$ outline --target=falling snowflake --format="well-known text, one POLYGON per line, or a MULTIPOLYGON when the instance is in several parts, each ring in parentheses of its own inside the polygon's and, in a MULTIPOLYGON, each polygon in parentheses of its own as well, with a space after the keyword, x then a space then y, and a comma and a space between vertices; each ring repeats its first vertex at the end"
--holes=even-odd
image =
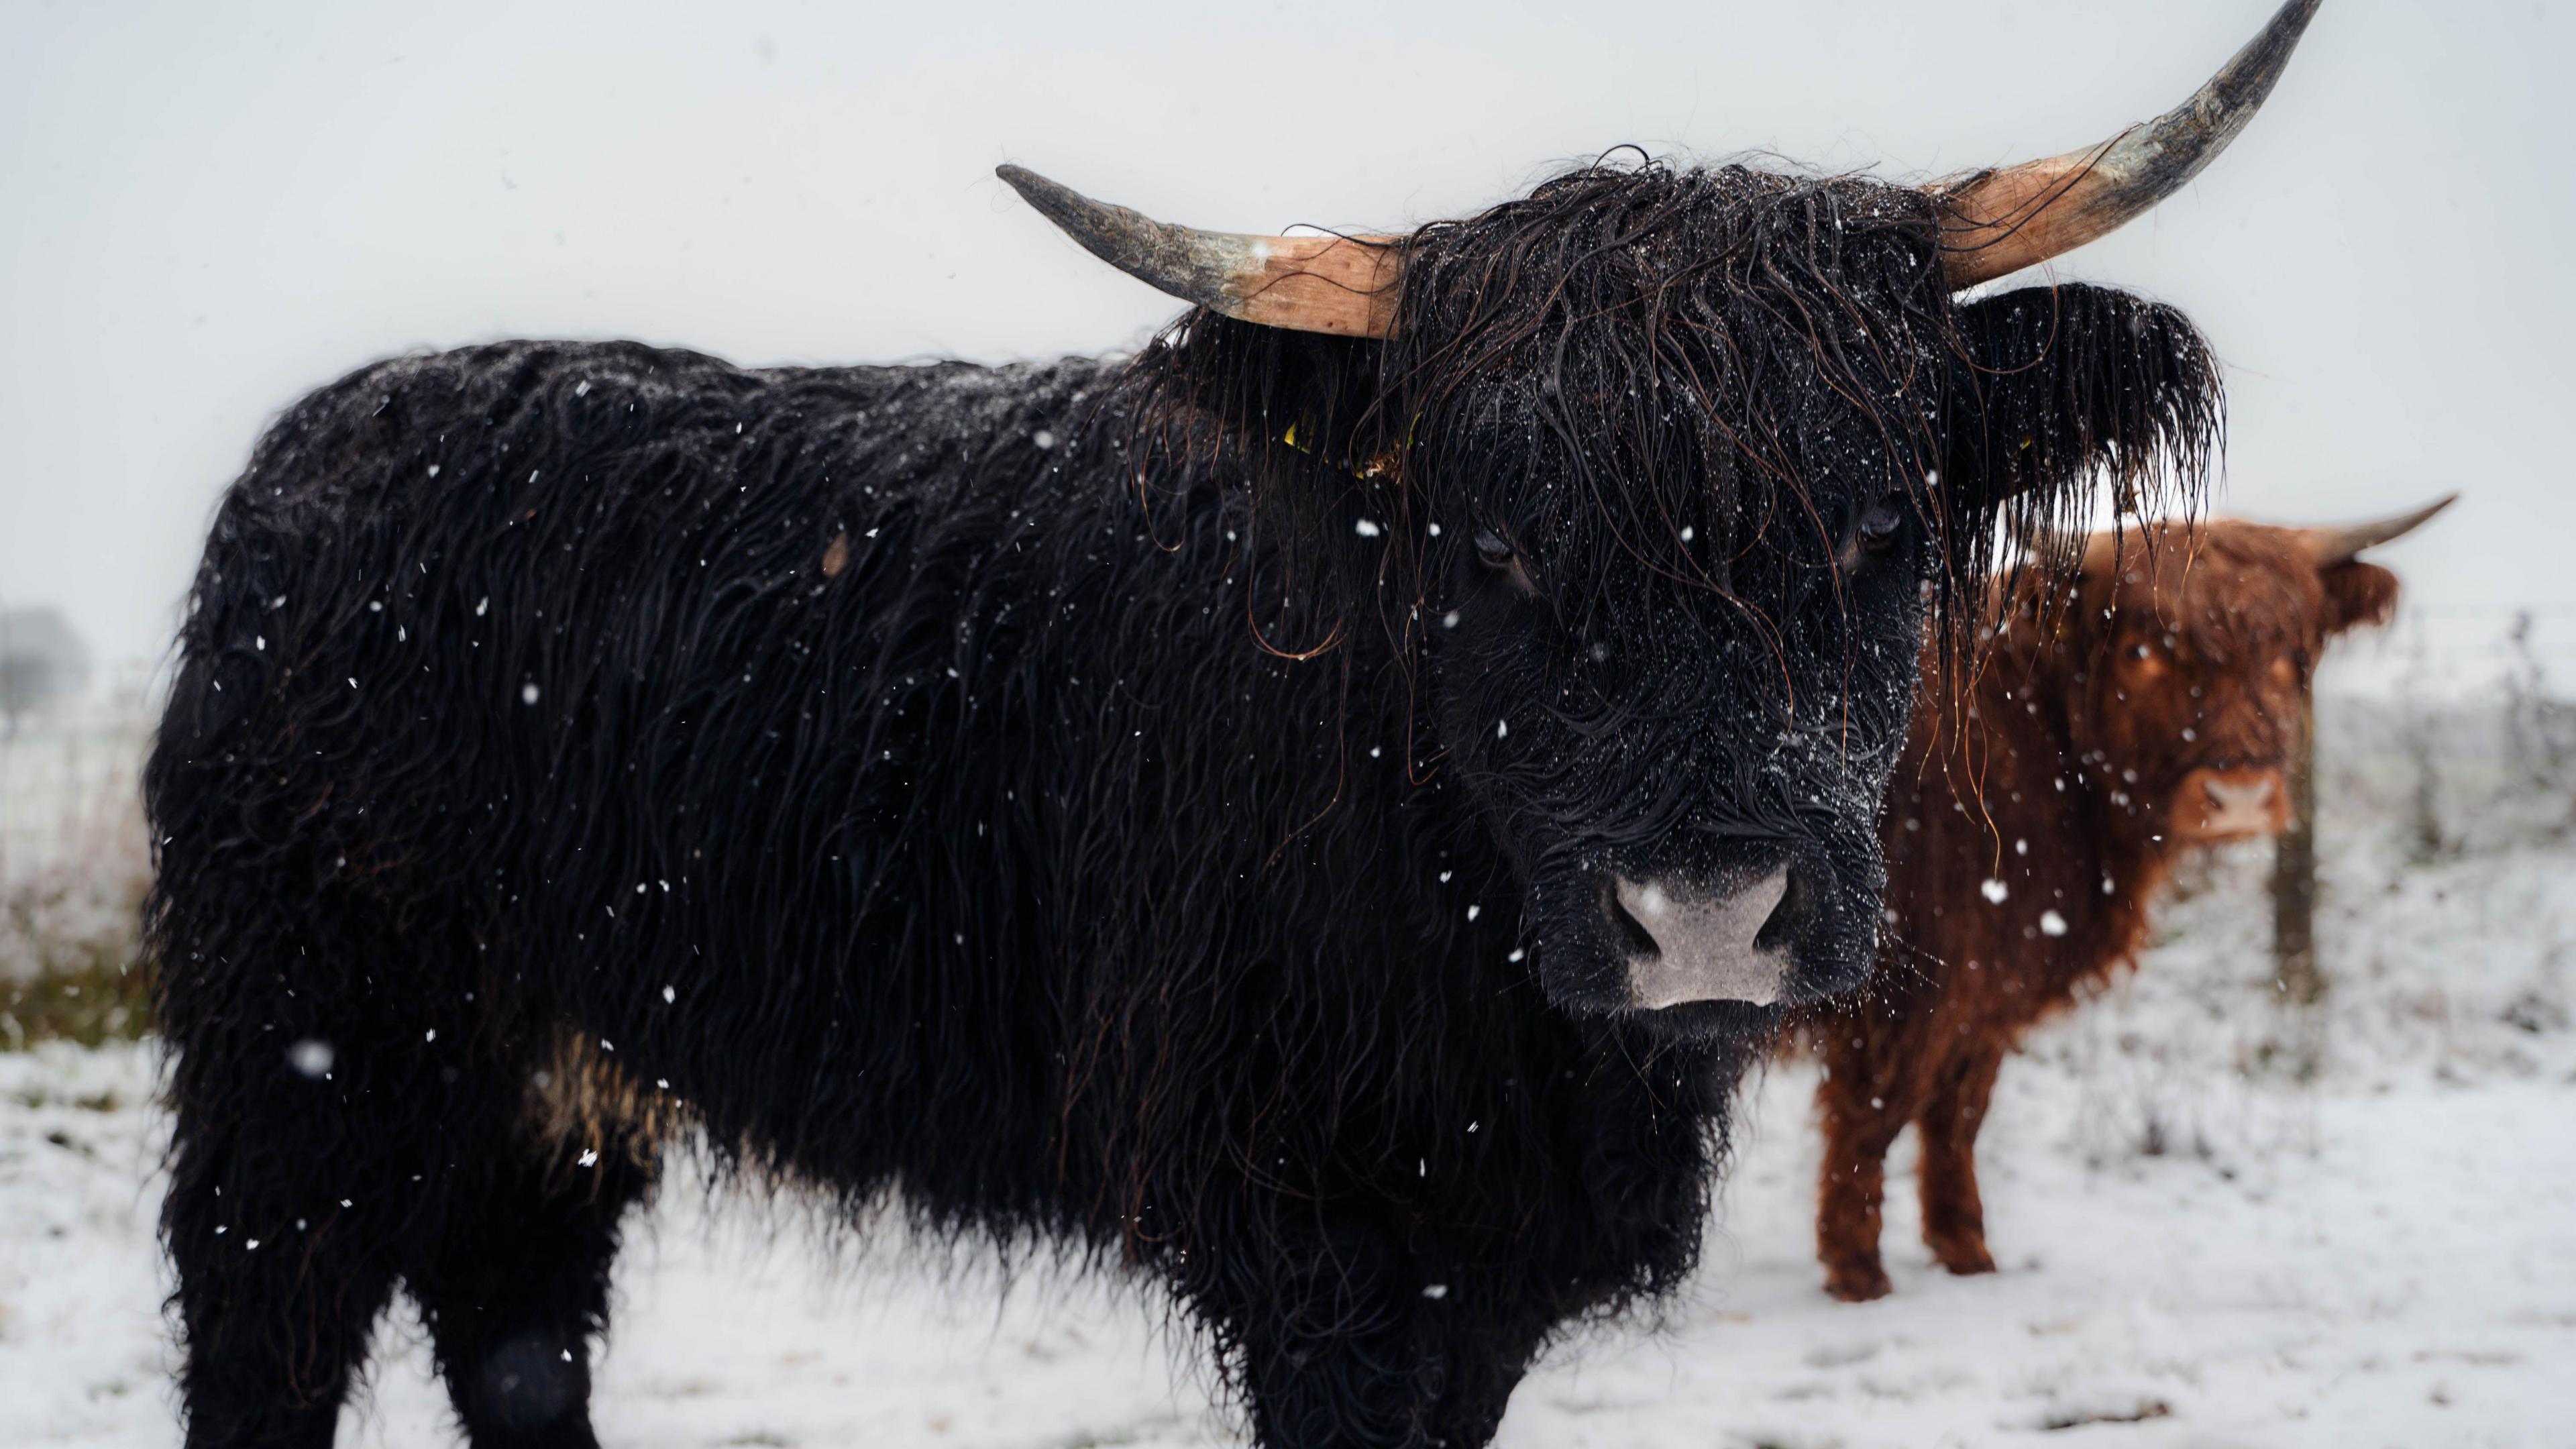
POLYGON ((327 1043, 311 1037, 296 1041, 288 1050, 288 1060, 293 1069, 308 1079, 320 1080, 330 1072, 335 1059, 334 1049, 327 1043))

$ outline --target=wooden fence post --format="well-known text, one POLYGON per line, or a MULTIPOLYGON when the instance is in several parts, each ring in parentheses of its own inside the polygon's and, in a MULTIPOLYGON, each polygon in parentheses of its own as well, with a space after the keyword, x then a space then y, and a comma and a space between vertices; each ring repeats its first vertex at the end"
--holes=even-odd
POLYGON ((2291 824, 2278 841, 2272 884, 2276 983, 2283 998, 2299 1005, 2314 1004, 2324 995, 2325 984, 2317 965, 2314 925, 2316 887, 2315 796, 2315 720, 2313 695, 2303 698, 2296 741, 2289 771, 2291 824))

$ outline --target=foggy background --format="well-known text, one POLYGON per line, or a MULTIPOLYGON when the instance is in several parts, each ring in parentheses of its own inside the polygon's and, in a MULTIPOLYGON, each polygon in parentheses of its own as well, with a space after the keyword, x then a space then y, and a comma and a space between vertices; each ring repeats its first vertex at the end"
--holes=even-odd
MULTIPOLYGON (((1121 5, 672 4, 0 3, 0 606, 58 605, 106 661, 161 656, 214 502, 270 416, 302 392, 382 355, 518 335, 643 338, 756 364, 1019 358, 1130 348, 1179 305, 1089 259, 991 177, 1005 159, 1167 219, 1238 231, 1308 223, 1383 230, 1467 212, 1623 142, 1675 159, 1768 151, 1806 166, 1916 178, 2069 150, 2177 103, 2264 22, 2266 0, 1845 0, 1841 3, 1121 5)), ((2454 512, 2390 554, 2421 617, 2484 640, 2527 605, 2548 644, 2576 633, 2576 502, 2562 436, 2576 286, 2562 260, 2576 223, 2576 112, 2561 83, 2576 20, 2544 4, 2329 0, 2264 114, 2200 181, 2146 219, 2056 268, 2176 302, 2215 340, 2233 396, 2224 510, 2287 521, 2347 519, 2466 489, 2454 512)))
MULTIPOLYGON (((956 3, 413 4, 0 0, 0 1441, 117 1449, 173 1444, 169 1282, 152 1223, 169 1137, 136 928, 152 864, 135 784, 150 696, 213 506, 270 417, 302 393, 384 355, 516 336, 633 337, 759 364, 1025 358, 1130 349, 1180 305, 1092 260, 991 176, 1006 159, 1164 218, 1222 229, 1391 228, 1471 211, 1625 142, 1676 161, 1760 154, 1909 181, 2074 149, 2178 103, 2264 22, 2274 0, 1602 0, 1522 11, 1490 3, 982 7, 956 3), (85 704, 41 719, 27 695, 87 659, 85 704)), ((2410 587, 2399 630, 2336 644, 2320 692, 2395 691, 2318 708, 2319 1003, 2280 989, 2263 844, 2185 864, 2138 971, 2033 1035, 2008 1069, 1979 1145, 2002 1274, 1950 1284, 1912 1244, 1921 1220, 1901 1152, 1885 1208, 1895 1299, 1858 1311, 1816 1291, 1811 1066, 1776 1061, 1749 1085, 1703 1272, 1654 1321, 1575 1332, 1516 1395, 1502 1445, 2026 1443, 2344 1445, 2564 1443, 2576 1414, 2576 1133, 2576 565, 2567 430, 2576 230, 2576 16, 2531 0, 2328 0, 2265 112, 2199 183, 2055 270, 2175 302, 2215 340, 2234 400, 2222 510, 2280 521, 2346 521, 2465 489, 2464 503, 2383 555, 2410 587)), ((838 1253, 757 1212, 720 1231, 697 1179, 677 1175, 631 1234, 599 1396, 602 1435, 616 1444, 1200 1446, 1235 1442, 1149 1295, 961 1261, 838 1253)), ((343 1445, 446 1449, 455 1439, 423 1338, 400 1314, 343 1445)))

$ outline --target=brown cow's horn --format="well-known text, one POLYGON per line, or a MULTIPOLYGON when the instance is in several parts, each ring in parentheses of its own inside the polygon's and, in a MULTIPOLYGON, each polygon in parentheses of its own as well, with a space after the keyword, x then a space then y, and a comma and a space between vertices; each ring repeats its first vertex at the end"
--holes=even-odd
POLYGON ((1158 222, 1129 209, 1095 201, 1021 167, 1002 165, 996 175, 1085 248, 1113 266, 1173 296, 1247 322, 1343 336, 1384 337, 1390 329, 1403 256, 1391 237, 1289 237, 1206 232, 1158 222))
POLYGON ((1956 291, 2044 261, 2108 234, 2188 183, 2235 138, 2266 99, 2318 6, 2319 0, 2287 0, 2265 28, 2182 106, 2094 147, 1985 173, 1933 188, 1942 205, 1943 270, 1948 285, 1956 291))
POLYGON ((2302 529, 2295 531, 2311 550, 2319 567, 2328 567, 2350 561, 2362 551, 2385 544, 2416 529, 2456 501, 2460 494, 2454 492, 2414 511, 2381 519, 2338 527, 2302 529))

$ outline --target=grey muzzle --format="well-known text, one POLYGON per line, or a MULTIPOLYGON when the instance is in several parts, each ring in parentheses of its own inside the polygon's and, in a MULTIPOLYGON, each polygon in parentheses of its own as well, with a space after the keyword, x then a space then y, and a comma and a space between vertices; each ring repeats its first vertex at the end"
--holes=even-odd
POLYGON ((1686 887, 1666 880, 1632 881, 1623 876, 1615 877, 1615 901, 1653 943, 1653 952, 1631 951, 1627 961, 1633 1005, 1648 1010, 1701 1001, 1738 1001, 1767 1006, 1780 999, 1791 964, 1785 943, 1756 944, 1789 890, 1789 871, 1786 865, 1731 890, 1686 887))

